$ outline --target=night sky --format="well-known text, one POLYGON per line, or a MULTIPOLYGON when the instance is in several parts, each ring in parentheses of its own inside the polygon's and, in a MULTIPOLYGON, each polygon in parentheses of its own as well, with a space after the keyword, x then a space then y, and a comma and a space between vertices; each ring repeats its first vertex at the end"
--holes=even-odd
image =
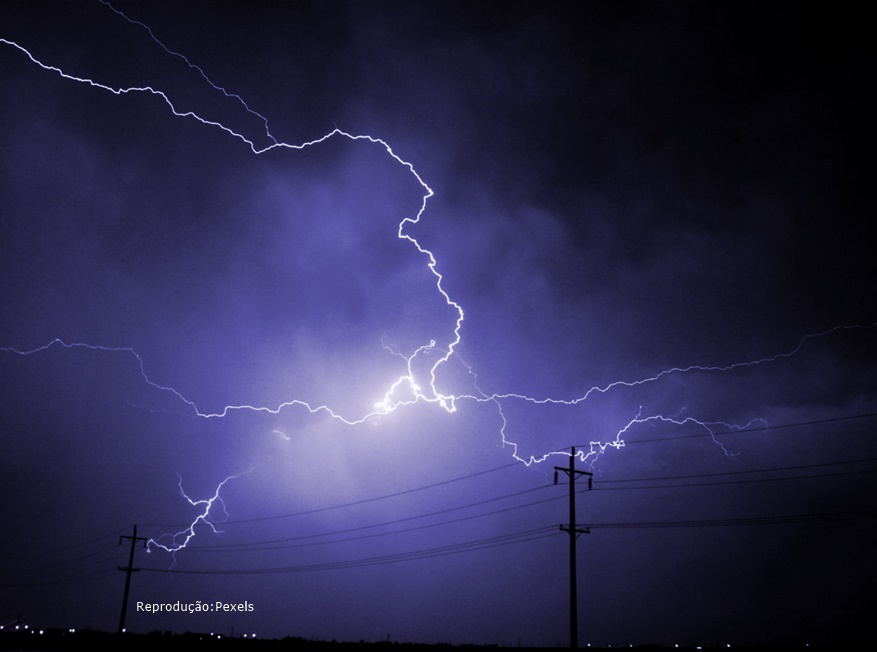
POLYGON ((578 576, 580 644, 814 643, 873 639, 877 377, 873 82, 875 48, 869 22, 851 7, 807 8, 799 3, 601 2, 126 2, 17 0, 0 12, 0 625, 117 628, 131 533, 139 533, 127 620, 128 630, 214 631, 343 640, 564 645, 568 643, 568 476, 554 473, 578 446, 577 468, 593 473, 593 490, 577 482, 578 576), (252 604, 247 612, 146 613, 135 604, 195 603, 252 604))

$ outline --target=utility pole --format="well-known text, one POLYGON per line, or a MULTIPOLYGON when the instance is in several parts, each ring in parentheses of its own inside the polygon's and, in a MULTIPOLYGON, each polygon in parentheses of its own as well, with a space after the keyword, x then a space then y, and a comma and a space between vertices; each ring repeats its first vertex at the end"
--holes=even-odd
POLYGON ((133 568, 133 562, 135 546, 137 541, 143 541, 145 547, 147 539, 142 537, 137 537, 137 526, 134 525, 132 536, 120 536, 119 541, 120 546, 123 539, 131 539, 131 546, 129 560, 127 567, 118 566, 118 570, 122 570, 126 571, 126 579, 122 604, 120 621, 118 631, 120 634, 124 631, 127 607, 132 572, 139 572, 140 568, 133 568))
POLYGON ((592 473, 575 469, 575 460, 576 452, 574 446, 571 450, 569 468, 555 467, 554 483, 558 483, 558 472, 562 471, 568 475, 570 488, 569 497, 569 525, 560 525, 560 530, 568 532, 570 539, 570 648, 575 650, 578 646, 578 636, 576 562, 576 541, 579 534, 590 533, 589 528, 581 529, 576 529, 575 492, 575 480, 579 475, 588 475, 588 489, 592 489, 592 473))

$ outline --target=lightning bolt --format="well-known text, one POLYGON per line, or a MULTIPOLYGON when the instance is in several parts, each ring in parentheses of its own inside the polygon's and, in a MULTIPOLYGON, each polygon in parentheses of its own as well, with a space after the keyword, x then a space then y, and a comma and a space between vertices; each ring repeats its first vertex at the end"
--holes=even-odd
MULTIPOLYGON (((719 366, 694 365, 668 368, 648 377, 631 380, 619 380, 589 389, 574 398, 536 397, 511 392, 501 393, 480 390, 474 372, 457 354, 466 313, 444 288, 444 278, 435 255, 411 235, 411 228, 420 222, 434 193, 411 163, 399 156, 385 140, 368 134, 355 134, 337 128, 315 139, 295 144, 279 141, 272 135, 266 118, 254 110, 238 95, 213 82, 201 68, 163 44, 148 26, 127 16, 105 0, 99 0, 104 7, 145 32, 167 54, 180 60, 199 75, 211 88, 236 102, 261 123, 267 144, 262 146, 229 126, 177 106, 167 93, 151 86, 114 87, 88 77, 78 76, 42 61, 17 42, 0 37, 0 43, 19 51, 36 66, 63 79, 116 95, 143 94, 162 101, 175 117, 193 120, 208 128, 218 129, 244 144, 256 156, 278 149, 299 151, 318 146, 332 139, 341 138, 377 146, 412 175, 421 188, 421 204, 413 217, 406 217, 399 222, 395 236, 414 247, 431 273, 435 291, 454 316, 453 327, 446 343, 440 344, 434 339, 419 346, 410 354, 401 353, 391 343, 381 341, 388 354, 402 359, 404 371, 370 408, 356 414, 344 414, 325 404, 314 404, 294 398, 273 406, 243 404, 226 406, 217 411, 204 411, 175 388, 157 382, 148 375, 146 362, 134 349, 55 339, 35 349, 1 347, 0 352, 25 356, 39 355, 53 348, 80 349, 131 356, 144 382, 149 386, 172 397, 199 419, 221 419, 235 412, 278 414, 284 410, 296 408, 352 426, 387 416, 402 408, 418 403, 430 403, 449 413, 455 412, 462 401, 494 405, 500 420, 499 432, 502 445, 511 449, 513 458, 527 465, 539 464, 554 455, 571 455, 566 450, 550 450, 537 455, 522 455, 508 431, 507 405, 519 403, 536 406, 580 406, 595 396, 656 383, 667 377, 698 373, 718 374, 780 362, 796 355, 810 341, 845 330, 872 329, 877 325, 842 325, 804 336, 794 348, 771 356, 719 366), (440 387, 438 373, 455 355, 471 375, 474 392, 454 393, 440 387)), ((679 426, 692 425, 705 430, 725 455, 735 455, 716 438, 717 431, 741 431, 764 421, 758 419, 742 424, 700 420, 690 416, 650 414, 641 406, 614 434, 587 442, 576 454, 585 463, 591 465, 609 449, 622 449, 625 445, 625 436, 633 427, 651 424, 669 423, 679 426)), ((183 489, 182 477, 179 482, 180 495, 199 511, 187 529, 148 540, 148 550, 160 549, 172 553, 186 547, 194 536, 198 525, 203 524, 218 533, 211 511, 218 504, 224 508, 220 493, 225 485, 244 474, 227 476, 217 487, 210 498, 194 501, 183 489)), ((289 439, 285 433, 274 430, 282 439, 289 439)))
POLYGON ((178 486, 180 495, 193 507, 200 508, 200 512, 187 528, 172 534, 165 534, 157 538, 149 538, 146 544, 147 552, 152 552, 152 550, 158 548, 170 553, 174 553, 186 547, 190 540, 195 537, 195 528, 200 522, 206 525, 215 533, 221 533, 211 515, 214 505, 218 503, 225 513, 225 505, 220 495, 222 489, 226 483, 243 475, 251 473, 253 468, 245 472, 227 477, 218 484, 212 496, 206 499, 195 500, 188 496, 184 490, 182 477, 178 475, 179 481, 178 486))

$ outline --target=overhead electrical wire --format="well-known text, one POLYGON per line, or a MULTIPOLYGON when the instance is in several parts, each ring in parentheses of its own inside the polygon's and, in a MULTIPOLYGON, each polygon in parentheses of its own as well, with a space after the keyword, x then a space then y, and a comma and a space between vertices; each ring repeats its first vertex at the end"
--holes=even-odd
MULTIPOLYGON (((790 475, 778 477, 724 480, 716 482, 679 483, 674 481, 689 479, 702 479, 749 474, 784 472, 844 465, 874 463, 877 458, 827 462, 817 464, 684 475, 599 480, 593 489, 600 491, 663 489, 771 482, 872 473, 877 469, 857 470, 827 474, 790 475), (672 484, 627 486, 605 486, 640 482, 672 482, 672 484)), ((186 550, 203 552, 212 551, 244 552, 250 550, 270 550, 272 545, 279 548, 315 545, 298 543, 304 540, 334 536, 401 523, 478 506, 544 489, 552 485, 544 485, 535 488, 418 515, 324 533, 272 540, 214 546, 193 547, 186 550)), ((481 476, 520 465, 516 462, 442 481, 365 499, 297 512, 223 522, 224 526, 290 518, 362 505, 430 489, 481 476)), ((565 494, 555 496, 461 518, 389 532, 332 540, 324 543, 334 543, 396 534, 491 516, 496 514, 524 508, 563 498, 565 494)), ((865 413, 834 418, 784 424, 767 427, 713 434, 718 435, 780 429, 875 417, 877 413, 865 413)), ((64 547, 64 551, 79 547, 109 536, 115 536, 127 530, 124 529, 64 547)), ((666 441, 674 439, 707 436, 702 434, 663 438, 649 441, 666 441)), ((19 559, 39 556, 44 557, 45 552, 33 552, 14 558, 19 559)), ((58 563, 69 563, 81 557, 58 563)), ((147 527, 162 527, 154 523, 147 527)))
POLYGON ((623 522, 610 522, 606 523, 584 522, 581 526, 593 529, 647 529, 713 527, 768 525, 799 523, 815 523, 819 522, 861 520, 877 518, 877 508, 868 510, 774 516, 756 517, 746 517, 723 519, 710 519, 667 521, 623 522))
MULTIPOLYGON (((521 465, 521 461, 512 463, 433 483, 378 496, 329 506, 296 512, 245 519, 239 519, 224 521, 224 525, 251 523, 297 517, 361 505, 397 497, 462 481, 521 465)), ((146 523, 144 527, 178 527, 185 526, 185 524, 152 524, 146 523)))
MULTIPOLYGON (((317 508, 295 512, 244 519, 239 519, 223 521, 223 525, 229 525, 251 523, 297 517, 363 505, 418 492, 474 478, 518 466, 522 466, 521 461, 507 464, 441 481, 364 499, 317 508)), ((682 439, 738 434, 822 424, 873 417, 877 417, 877 412, 843 416, 827 419, 790 423, 758 428, 753 428, 741 431, 732 431, 709 433, 700 433, 675 437, 669 437, 646 440, 641 439, 628 441, 625 444, 667 441, 682 439)), ((140 523, 145 527, 165 528, 188 527, 188 523, 161 524, 155 523, 140 523)))
MULTIPOLYGON (((339 561, 264 568, 211 570, 207 569, 176 569, 142 568, 143 571, 174 574, 218 575, 268 575, 336 570, 397 563, 438 557, 521 543, 554 536, 558 530, 557 526, 544 526, 539 528, 447 545, 392 554, 339 561)), ((811 514, 783 515, 764 517, 748 517, 728 519, 702 519, 698 520, 601 523, 581 523, 582 528, 595 529, 648 529, 722 527, 789 524, 870 519, 877 517, 877 510, 865 510, 856 512, 842 512, 811 514)))
POLYGON ((177 574, 229 575, 263 575, 320 571, 379 565, 444 556, 520 543, 537 539, 554 536, 557 530, 557 526, 544 526, 523 531, 453 544, 399 553, 341 561, 268 568, 250 569, 216 570, 172 569, 142 568, 143 571, 177 574))
MULTIPOLYGON (((565 493, 500 509, 480 513, 475 515, 404 529, 356 537, 318 541, 313 540, 399 524, 474 507, 550 488, 551 484, 537 487, 480 501, 406 517, 365 525, 313 534, 254 542, 187 547, 185 551, 191 553, 233 551, 243 552, 329 544, 398 534, 472 520, 565 498, 565 493)), ((598 491, 653 489, 662 489, 756 483, 849 475, 877 472, 877 468, 838 473, 729 480, 714 482, 623 487, 602 487, 601 484, 669 480, 674 481, 689 478, 701 478, 819 468, 875 462, 877 457, 860 460, 839 461, 817 464, 739 471, 615 480, 600 482, 594 489, 598 491)), ((583 489, 576 493, 587 493, 589 489, 583 489)))

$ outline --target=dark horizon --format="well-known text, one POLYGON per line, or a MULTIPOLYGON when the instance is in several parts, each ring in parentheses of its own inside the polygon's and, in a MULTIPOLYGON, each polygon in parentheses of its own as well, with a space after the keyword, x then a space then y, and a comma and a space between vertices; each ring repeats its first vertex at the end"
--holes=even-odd
MULTIPOLYGON (((12 631, 0 628, 0 643, 14 644, 21 650, 56 650, 79 649, 84 645, 126 644, 127 649, 152 649, 159 644, 163 650, 190 650, 223 648, 274 649, 344 649, 365 650, 376 649, 421 650, 444 649, 474 650, 491 649, 527 649, 534 650, 569 649, 568 645, 542 646, 534 647, 517 645, 501 646, 494 644, 454 644, 445 642, 427 643, 384 641, 353 641, 319 640, 290 636, 279 638, 260 638, 251 634, 207 632, 191 632, 175 633, 164 631, 141 633, 69 629, 32 631, 23 629, 12 631)), ((629 648, 644 650, 726 650, 731 648, 755 651, 776 651, 839 649, 846 651, 870 649, 870 643, 862 641, 840 641, 829 645, 785 644, 736 646, 728 644, 698 645, 663 645, 644 643, 626 643, 602 647, 589 645, 581 648, 600 651, 629 648)))
POLYGON ((126 622, 129 631, 251 631, 268 638, 546 647, 569 642, 569 510, 565 469, 576 446, 576 469, 593 474, 576 499, 578 612, 580 645, 814 645, 874 640, 869 610, 877 571, 874 557, 877 388, 877 309, 870 78, 875 56, 864 15, 780 3, 594 2, 250 2, 47 1, 5 3, 0 11, 0 64, 6 87, 0 103, 0 520, 0 625, 19 618, 49 628, 116 629, 134 525, 138 535, 126 622), (252 606, 245 610, 145 611, 135 605, 198 603, 252 606))

